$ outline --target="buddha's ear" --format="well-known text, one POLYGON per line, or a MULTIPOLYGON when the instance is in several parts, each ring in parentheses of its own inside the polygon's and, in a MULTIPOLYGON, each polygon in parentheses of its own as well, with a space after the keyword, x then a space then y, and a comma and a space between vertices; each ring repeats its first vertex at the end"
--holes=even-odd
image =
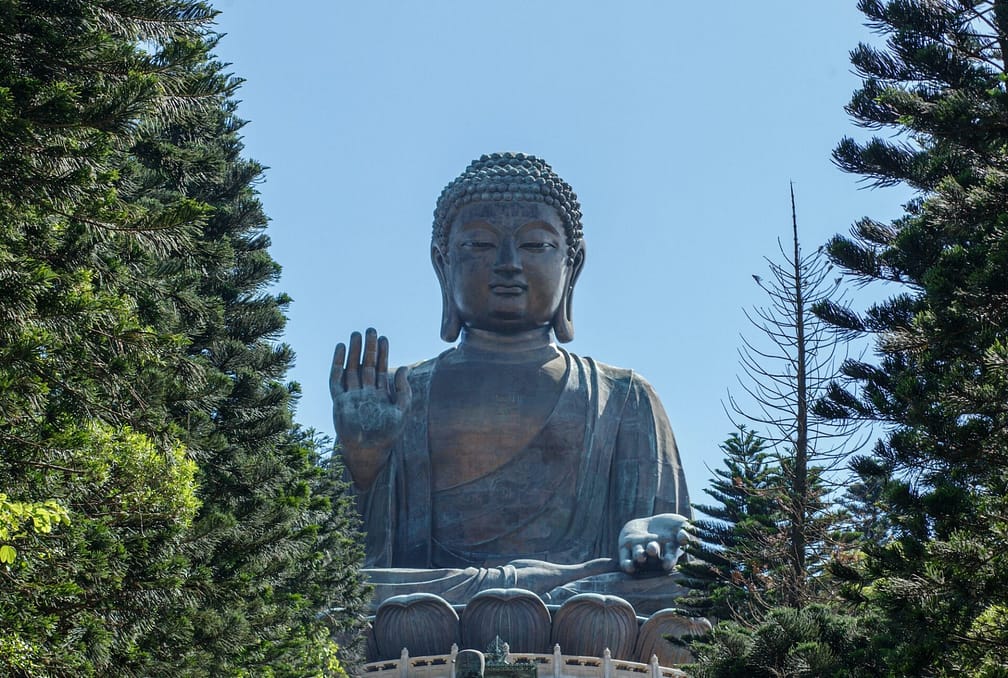
POLYGON ((580 243, 569 265, 563 297, 552 322, 553 331, 558 342, 563 343, 570 342, 574 337, 573 315, 572 308, 574 287, 583 268, 585 257, 585 249, 583 243, 580 243))
POLYGON ((442 315, 440 335, 445 342, 453 342, 458 338, 461 328, 461 322, 456 311, 448 281, 447 261, 437 245, 432 243, 431 252, 431 259, 442 293, 442 315))

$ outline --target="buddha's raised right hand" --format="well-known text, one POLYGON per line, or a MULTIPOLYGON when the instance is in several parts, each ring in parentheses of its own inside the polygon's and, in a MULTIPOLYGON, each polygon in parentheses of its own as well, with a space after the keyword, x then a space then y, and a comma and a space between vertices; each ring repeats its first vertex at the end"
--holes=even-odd
POLYGON ((387 461, 389 453, 404 426, 404 416, 411 403, 412 395, 408 380, 408 367, 400 367, 392 380, 388 380, 388 340, 383 336, 379 338, 375 329, 368 328, 363 339, 358 331, 351 334, 348 351, 343 342, 336 345, 330 376, 330 390, 333 402, 333 420, 342 455, 355 484, 362 489, 369 488, 387 461))

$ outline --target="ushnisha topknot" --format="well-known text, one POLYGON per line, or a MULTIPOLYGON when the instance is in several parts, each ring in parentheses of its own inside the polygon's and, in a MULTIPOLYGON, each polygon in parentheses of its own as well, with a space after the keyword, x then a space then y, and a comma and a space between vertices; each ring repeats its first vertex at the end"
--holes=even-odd
POLYGON ((577 197, 570 185, 560 178, 546 162, 535 156, 523 153, 504 152, 483 155, 469 164, 465 171, 445 187, 438 199, 434 214, 432 240, 442 252, 446 252, 451 220, 458 209, 464 205, 480 201, 523 201, 540 202, 554 207, 563 221, 566 235, 568 260, 572 260, 582 239, 581 211, 577 197))

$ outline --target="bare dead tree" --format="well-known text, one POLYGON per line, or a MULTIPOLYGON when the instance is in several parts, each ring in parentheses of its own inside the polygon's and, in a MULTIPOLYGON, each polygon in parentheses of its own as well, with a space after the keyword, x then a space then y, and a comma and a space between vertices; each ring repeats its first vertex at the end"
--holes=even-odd
POLYGON ((754 274, 754 280, 769 298, 769 304, 744 312, 760 338, 741 337, 739 386, 748 397, 741 400, 729 392, 727 408, 734 424, 755 427, 774 449, 780 473, 778 505, 781 513, 778 547, 783 549, 782 591, 784 604, 800 608, 809 600, 808 583, 820 571, 829 551, 830 504, 826 479, 840 468, 850 453, 863 444, 852 421, 826 420, 816 415, 812 407, 838 375, 849 344, 811 312, 812 307, 822 302, 843 303, 842 280, 819 248, 808 254, 803 254, 798 235, 794 188, 791 184, 792 236, 787 246, 779 239, 780 261, 767 258, 770 274, 768 280, 754 274))

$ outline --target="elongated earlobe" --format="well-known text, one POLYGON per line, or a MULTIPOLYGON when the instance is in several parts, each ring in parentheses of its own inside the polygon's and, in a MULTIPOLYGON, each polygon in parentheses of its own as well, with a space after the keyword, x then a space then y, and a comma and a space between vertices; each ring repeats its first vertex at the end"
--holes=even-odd
POLYGON ((442 295, 442 313, 440 333, 441 338, 447 342, 453 342, 457 340, 461 330, 461 322, 454 305, 448 280, 445 260, 437 246, 432 246, 431 253, 432 264, 439 282, 442 295))
POLYGON ((569 343, 574 337, 574 329, 572 315, 572 307, 573 287, 571 286, 566 291, 561 305, 553 319, 552 323, 553 329, 556 339, 559 343, 569 343))
POLYGON ((453 304, 447 291, 442 290, 443 302, 442 317, 441 324, 440 335, 443 340, 447 342, 452 342, 456 341, 460 333, 461 327, 461 323, 457 315, 453 304))
POLYGON ((560 343, 569 343, 574 337, 573 312, 573 297, 574 287, 584 265, 585 250, 582 243, 572 259, 570 273, 562 300, 552 321, 552 326, 556 340, 560 343))

